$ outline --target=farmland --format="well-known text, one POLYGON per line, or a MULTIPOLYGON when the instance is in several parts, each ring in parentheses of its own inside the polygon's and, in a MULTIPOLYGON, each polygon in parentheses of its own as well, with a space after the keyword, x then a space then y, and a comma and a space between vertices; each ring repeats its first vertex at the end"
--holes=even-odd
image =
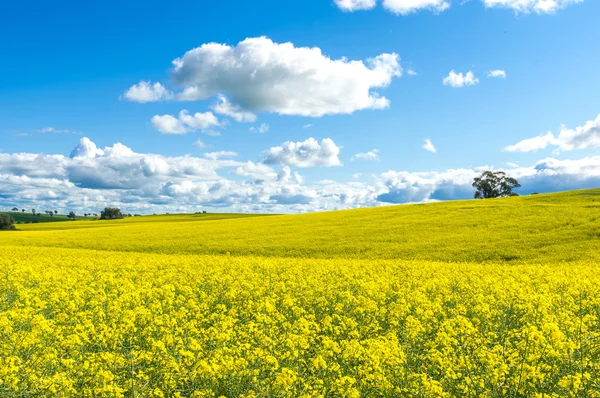
POLYGON ((164 215, 118 220, 19 225, 19 231, 0 233, 0 395, 5 396, 291 396, 410 396, 419 397, 484 396, 600 396, 600 273, 600 189, 524 197, 398 206, 312 214, 244 217, 240 215, 164 215))

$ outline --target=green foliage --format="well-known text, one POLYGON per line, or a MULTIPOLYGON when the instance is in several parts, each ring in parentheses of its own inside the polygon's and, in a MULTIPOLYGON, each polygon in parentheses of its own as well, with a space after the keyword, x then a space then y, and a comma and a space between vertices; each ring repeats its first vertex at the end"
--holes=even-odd
POLYGON ((508 176, 503 172, 498 172, 484 171, 480 176, 475 178, 472 185, 476 190, 474 197, 476 199, 480 199, 497 198, 509 196, 517 196, 519 195, 512 190, 521 186, 516 179, 508 176))
POLYGON ((72 210, 68 215, 67 217, 70 219, 75 220, 76 216, 76 215, 72 210))
POLYGON ((109 220, 120 219, 124 218, 124 217, 119 208, 112 208, 106 207, 101 213, 100 219, 103 220, 109 220))
MULTIPOLYGON (((6 212, 1 214, 5 214, 9 215, 17 222, 23 223, 27 222, 31 223, 35 219, 40 225, 47 224, 59 224, 64 221, 69 221, 68 215, 56 214, 51 217, 50 215, 46 214, 37 213, 34 215, 28 212, 6 212)), ((87 219, 91 219, 92 217, 89 218, 85 217, 78 217, 78 219, 86 220, 87 219)))
POLYGON ((0 230, 13 230, 15 229, 14 225, 15 221, 12 217, 12 216, 5 214, 0 214, 0 230))

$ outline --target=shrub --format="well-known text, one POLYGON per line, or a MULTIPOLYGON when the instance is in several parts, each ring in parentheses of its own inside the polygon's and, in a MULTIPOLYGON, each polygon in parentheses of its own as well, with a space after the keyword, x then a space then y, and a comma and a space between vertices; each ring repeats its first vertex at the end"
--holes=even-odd
POLYGON ((112 208, 106 207, 101 213, 100 219, 105 220, 120 219, 124 218, 124 217, 119 208, 112 208))
POLYGON ((14 224, 15 222, 14 218, 12 216, 5 214, 0 214, 0 230, 14 230, 15 228, 14 224))

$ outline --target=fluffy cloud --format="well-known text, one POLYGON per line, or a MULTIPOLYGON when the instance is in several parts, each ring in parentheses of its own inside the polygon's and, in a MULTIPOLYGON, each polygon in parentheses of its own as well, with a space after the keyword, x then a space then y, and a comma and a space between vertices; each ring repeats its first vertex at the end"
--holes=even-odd
MULTIPOLYGON (((376 199, 381 202, 396 203, 403 203, 444 200, 469 199, 473 197, 474 190, 471 185, 473 178, 484 169, 495 170, 491 167, 470 169, 452 169, 440 173, 434 172, 417 173, 390 171, 382 174, 379 182, 386 192, 379 194, 376 199)), ((527 194, 535 192, 550 192, 597 187, 600 182, 600 156, 575 160, 560 160, 549 158, 540 161, 531 167, 517 167, 510 170, 509 174, 518 179, 522 187, 517 191, 521 194, 527 194)))
POLYGON ((572 4, 583 2, 583 0, 482 0, 486 7, 508 8, 513 10, 517 13, 529 13, 534 12, 540 14, 544 14, 553 13, 572 4))
POLYGON ((320 143, 312 137, 302 142, 285 142, 280 146, 272 147, 263 154, 265 164, 282 164, 301 168, 323 166, 327 167, 334 166, 342 166, 338 157, 340 150, 332 140, 328 138, 323 139, 320 143))
POLYGON ((253 126, 249 129, 250 131, 260 133, 258 134, 263 134, 267 132, 269 130, 269 126, 267 123, 263 123, 257 127, 253 126))
POLYGON ((277 173, 270 167, 264 164, 260 163, 256 163, 249 161, 236 169, 235 174, 239 176, 243 176, 250 177, 255 180, 275 180, 277 177, 277 173))
POLYGON ((345 11, 349 11, 350 12, 360 10, 366 10, 374 8, 376 5, 376 0, 334 0, 334 3, 341 9, 345 11))
POLYGON ((253 123, 256 119, 256 115, 250 112, 246 112, 241 110, 239 106, 231 104, 224 95, 218 95, 218 102, 211 107, 212 110, 219 114, 225 115, 233 118, 236 122, 243 123, 253 123))
POLYGON ((363 160, 376 161, 380 160, 378 155, 379 151, 378 149, 372 149, 374 150, 362 153, 358 153, 354 155, 351 159, 352 161, 357 160, 363 160))
POLYGON ((436 153, 436 149, 429 138, 425 139, 425 144, 421 147, 427 151, 434 153, 436 153))
POLYGON ((154 102, 171 98, 172 94, 160 83, 155 83, 153 84, 149 81, 141 81, 141 82, 130 87, 123 95, 124 98, 130 101, 139 102, 139 103, 154 102))
POLYGON ((182 110, 177 118, 171 115, 155 115, 151 120, 155 128, 164 134, 185 134, 199 130, 205 132, 207 132, 210 128, 219 126, 220 124, 216 116, 211 112, 197 113, 190 115, 187 110, 182 110))
POLYGON ((204 156, 205 158, 215 160, 225 157, 234 157, 238 155, 236 152, 230 151, 219 151, 215 152, 205 153, 204 156))
POLYGON ((503 70, 492 70, 488 72, 488 77, 497 77, 501 78, 506 79, 506 72, 503 70))
MULTIPOLYGON (((373 178, 369 184, 365 175, 360 181, 342 182, 327 180, 306 184, 301 176, 286 165, 277 170, 273 167, 260 163, 235 161, 218 155, 201 158, 189 156, 168 157, 159 155, 138 153, 124 145, 118 143, 101 149, 89 139, 82 138, 70 157, 27 153, 0 154, 0 204, 6 208, 74 210, 78 213, 97 211, 105 206, 117 206, 130 213, 177 212, 189 212, 204 208, 219 208, 229 211, 273 212, 274 213, 340 209, 381 205, 387 203, 400 203, 473 198, 472 179, 484 169, 496 170, 492 167, 447 170, 442 172, 421 172, 389 171, 373 178), (234 174, 232 180, 225 176, 234 174)), ((523 185, 518 191, 522 194, 594 187, 600 186, 600 155, 576 160, 543 159, 532 166, 524 167, 513 164, 508 172, 523 185)))
POLYGON ((393 13, 401 15, 407 15, 422 10, 430 10, 436 12, 442 12, 450 7, 449 1, 443 0, 383 0, 383 4, 384 8, 393 13))
POLYGON ((586 122, 583 126, 579 126, 574 129, 569 129, 564 126, 560 129, 559 133, 555 135, 551 132, 524 140, 504 148, 510 152, 529 152, 544 149, 550 146, 554 146, 559 150, 568 151, 576 149, 587 149, 600 147, 600 114, 596 119, 586 122))
POLYGON ((452 87, 459 88, 465 86, 470 86, 475 85, 479 83, 479 79, 475 77, 472 71, 468 71, 465 75, 461 72, 457 73, 453 70, 451 70, 448 76, 443 79, 443 84, 448 85, 452 87))
POLYGON ((402 75, 398 55, 385 53, 363 61, 351 61, 344 58, 334 60, 324 55, 319 48, 296 47, 291 43, 276 43, 265 37, 247 38, 235 46, 215 43, 208 43, 189 51, 173 61, 172 78, 175 84, 183 89, 188 99, 205 99, 221 95, 217 109, 224 114, 272 112, 284 115, 297 115, 317 117, 329 114, 345 114, 364 109, 381 109, 389 107, 389 100, 372 90, 390 85, 393 78, 402 75), (223 101, 225 93, 234 105, 223 101))

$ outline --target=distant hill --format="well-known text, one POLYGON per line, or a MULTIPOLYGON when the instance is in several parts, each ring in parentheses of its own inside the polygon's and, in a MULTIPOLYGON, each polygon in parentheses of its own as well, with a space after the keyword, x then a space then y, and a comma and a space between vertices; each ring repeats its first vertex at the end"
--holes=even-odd
MULTIPOLYGON (((71 221, 66 215, 62 214, 56 214, 52 216, 45 214, 34 215, 30 212, 0 212, 0 214, 7 214, 13 217, 17 223, 30 223, 34 221, 41 223, 50 222, 54 222, 71 221)), ((91 220, 98 217, 89 217, 77 216, 75 220, 91 220)))
MULTIPOLYGON (((177 254, 198 254, 244 256, 249 255, 269 257, 393 259, 456 262, 520 262, 537 263, 600 259, 600 189, 587 190, 496 199, 455 201, 302 214, 259 217, 231 214, 164 215, 126 218, 122 220, 19 225, 20 232, 15 234, 0 234, 0 245, 38 246, 40 239, 45 247, 67 247, 99 250, 177 254)), ((40 218, 48 221, 47 215, 40 218)))

